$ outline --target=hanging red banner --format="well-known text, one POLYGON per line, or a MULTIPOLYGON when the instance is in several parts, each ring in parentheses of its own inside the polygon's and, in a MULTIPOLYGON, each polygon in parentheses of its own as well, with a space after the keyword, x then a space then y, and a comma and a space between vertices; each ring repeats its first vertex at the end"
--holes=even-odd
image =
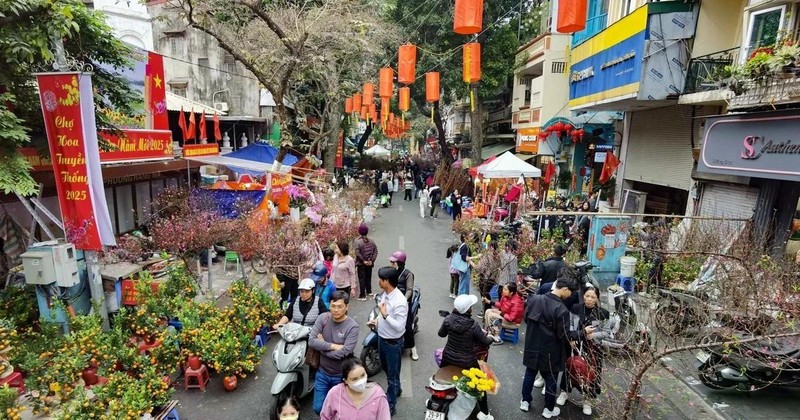
POLYGON ((36 148, 30 147, 19 149, 21 155, 25 157, 31 167, 31 171, 35 172, 48 171, 52 169, 52 165, 50 157, 40 155, 36 148))
POLYGON ((344 147, 343 140, 343 136, 341 133, 339 136, 337 148, 335 156, 335 167, 338 168, 342 168, 343 166, 343 151, 344 147))
POLYGON ((115 146, 114 150, 100 152, 100 158, 101 162, 124 162, 173 159, 173 153, 172 132, 168 130, 121 130, 121 135, 116 135, 110 132, 100 130, 99 135, 108 142, 115 146))
POLYGON ((219 145, 215 143, 211 143, 207 144, 184 144, 183 151, 183 157, 214 156, 219 154, 219 145))
POLYGON ((72 242, 78 250, 101 250, 103 245, 115 245, 103 184, 100 163, 91 79, 90 74, 70 73, 50 73, 37 75, 42 110, 50 151, 62 218, 67 241, 72 242))

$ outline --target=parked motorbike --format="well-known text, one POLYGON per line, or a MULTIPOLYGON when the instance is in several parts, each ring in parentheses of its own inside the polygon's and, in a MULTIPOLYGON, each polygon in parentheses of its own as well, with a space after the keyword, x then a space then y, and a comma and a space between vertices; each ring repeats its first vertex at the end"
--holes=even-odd
MULTIPOLYGON (((697 352, 695 358, 695 362, 700 382, 711 389, 738 389, 743 391, 761 389, 771 386, 800 386, 800 337, 786 337, 777 339, 764 340, 714 347, 708 347, 697 352)), ((710 342, 733 341, 730 337, 711 337, 710 342)), ((746 340, 754 336, 747 334, 736 334, 736 341, 746 340)))
MULTIPOLYGON (((369 314, 367 323, 370 331, 363 340, 362 345, 362 350, 360 354, 360 358, 369 377, 380 373, 381 368, 378 350, 378 338, 377 329, 373 322, 381 316, 380 307, 380 302, 384 293, 381 293, 375 296, 375 306, 369 314)), ((413 331, 415 335, 418 331, 418 315, 420 307, 421 292, 419 287, 414 287, 414 290, 409 310, 409 315, 413 320, 413 331)))
POLYGON ((277 372, 271 387, 271 394, 276 397, 275 404, 287 397, 294 396, 299 399, 307 395, 313 391, 315 374, 305 362, 305 357, 311 328, 295 323, 288 323, 278 327, 278 333, 281 338, 275 347, 272 357, 277 372))

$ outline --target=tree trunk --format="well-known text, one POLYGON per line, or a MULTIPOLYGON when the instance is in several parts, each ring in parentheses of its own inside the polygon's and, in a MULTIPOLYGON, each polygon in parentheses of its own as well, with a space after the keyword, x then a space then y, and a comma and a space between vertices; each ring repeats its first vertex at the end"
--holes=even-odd
POLYGON ((330 124, 326 148, 324 152, 324 166, 327 172, 332 174, 334 172, 335 158, 339 144, 340 127, 341 127, 343 108, 342 101, 337 100, 331 102, 328 115, 329 123, 330 124))
POLYGON ((368 139, 371 134, 373 125, 372 123, 368 123, 365 131, 362 135, 357 145, 357 151, 362 158, 364 154, 364 149, 365 145, 368 140, 368 139))
POLYGON ((471 157, 473 161, 473 165, 478 165, 483 161, 481 155, 484 137, 483 105, 478 93, 477 84, 474 83, 470 85, 471 98, 474 102, 471 107, 470 120, 471 157))
POLYGON ((282 160, 283 160, 289 149, 292 145, 292 137, 288 127, 288 113, 283 101, 283 95, 272 92, 276 105, 276 116, 280 126, 280 148, 273 165, 273 169, 276 171, 280 170, 282 160))
POLYGON ((440 110, 440 102, 438 101, 433 104, 434 116, 434 123, 437 129, 438 141, 441 151, 440 153, 442 161, 447 163, 451 165, 454 161, 452 154, 447 146, 446 139, 446 135, 442 118, 440 110))

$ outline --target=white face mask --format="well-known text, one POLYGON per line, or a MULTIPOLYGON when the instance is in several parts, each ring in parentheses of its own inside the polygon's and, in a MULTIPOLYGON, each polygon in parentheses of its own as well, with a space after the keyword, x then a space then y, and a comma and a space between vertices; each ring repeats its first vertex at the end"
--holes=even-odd
POLYGON ((355 392, 361 393, 365 391, 367 383, 367 377, 363 377, 363 378, 358 380, 354 383, 347 385, 355 392))
POLYGON ((284 415, 280 416, 280 420, 297 420, 299 419, 299 415, 298 414, 295 414, 291 415, 284 415))

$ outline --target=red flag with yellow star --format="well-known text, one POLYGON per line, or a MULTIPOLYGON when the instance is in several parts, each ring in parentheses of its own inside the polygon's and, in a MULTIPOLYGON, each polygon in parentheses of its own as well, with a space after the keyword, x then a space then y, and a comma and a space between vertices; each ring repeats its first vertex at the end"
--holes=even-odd
POLYGON ((168 116, 166 102, 166 96, 164 71, 163 56, 154 52, 148 51, 148 63, 146 67, 146 81, 149 85, 149 97, 147 103, 147 111, 152 117, 153 124, 151 129, 162 130, 169 130, 168 116))

